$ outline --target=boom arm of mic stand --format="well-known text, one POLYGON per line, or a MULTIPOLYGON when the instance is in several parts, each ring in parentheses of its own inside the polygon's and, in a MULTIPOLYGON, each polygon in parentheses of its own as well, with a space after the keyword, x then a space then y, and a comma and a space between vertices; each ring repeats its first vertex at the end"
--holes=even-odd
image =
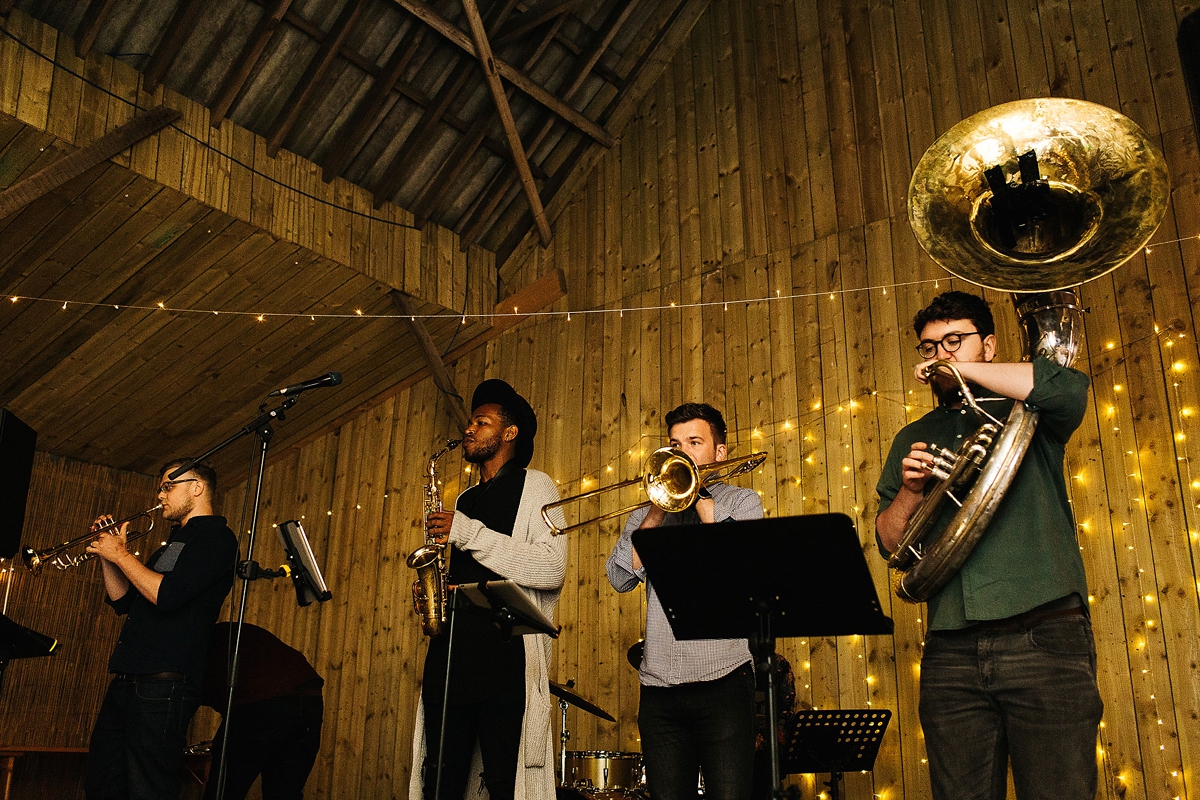
POLYGON ((245 436, 257 433, 263 434, 265 439, 269 439, 272 434, 270 423, 277 419, 282 421, 285 417, 284 412, 297 402, 298 396, 294 395, 284 399, 277 408, 262 413, 232 436, 200 456, 188 460, 168 475, 168 480, 175 480, 193 468, 197 463, 201 463, 217 453, 225 449, 245 436))

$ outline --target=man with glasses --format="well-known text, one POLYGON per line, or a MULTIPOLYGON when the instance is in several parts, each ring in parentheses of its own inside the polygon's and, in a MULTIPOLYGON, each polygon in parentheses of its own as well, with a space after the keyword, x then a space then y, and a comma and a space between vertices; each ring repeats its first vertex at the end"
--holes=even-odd
MULTIPOLYGON (((197 707, 204 674, 209 633, 232 586, 238 541, 222 517, 212 515, 216 476, 209 466, 197 464, 173 481, 167 476, 185 462, 177 459, 163 466, 158 494, 164 520, 174 523, 167 541, 143 563, 125 547, 129 524, 100 534, 86 549, 100 557, 108 604, 126 618, 108 665, 113 676, 91 735, 85 789, 88 798, 177 798, 188 723, 197 707)), ((94 520, 92 531, 113 521, 109 515, 94 520)))
MULTIPOLYGON (((953 363, 992 416, 1003 419, 1016 400, 1039 410, 1038 425, 1012 483, 986 531, 957 574, 928 601, 926 639, 921 663, 919 708, 935 800, 954 798, 1004 799, 1010 759, 1017 797, 1063 800, 1092 800, 1097 786, 1095 747, 1102 706, 1096 683, 1095 650, 1085 598, 1089 594, 1063 473, 1065 445, 1084 417, 1087 402, 1088 376, 1043 358, 1021 363, 995 363, 996 340, 991 310, 982 298, 954 290, 940 295, 913 320, 922 362, 914 369, 917 382, 933 387, 939 407, 902 429, 894 441, 877 486, 881 504, 876 522, 880 549, 888 554, 899 545, 907 524, 931 486, 932 444, 954 451, 982 422, 964 408, 957 384, 939 373, 927 378, 925 371, 936 359, 953 363)), ((948 502, 935 530, 943 530, 957 507, 948 502)))

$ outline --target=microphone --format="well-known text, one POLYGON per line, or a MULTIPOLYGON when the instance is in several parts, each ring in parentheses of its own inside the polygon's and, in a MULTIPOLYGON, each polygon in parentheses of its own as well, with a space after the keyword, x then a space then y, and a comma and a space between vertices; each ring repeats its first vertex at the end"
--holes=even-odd
POLYGON ((307 390, 312 389, 339 385, 342 381, 342 377, 341 373, 335 371, 331 371, 322 376, 270 392, 267 397, 290 395, 294 395, 307 390))

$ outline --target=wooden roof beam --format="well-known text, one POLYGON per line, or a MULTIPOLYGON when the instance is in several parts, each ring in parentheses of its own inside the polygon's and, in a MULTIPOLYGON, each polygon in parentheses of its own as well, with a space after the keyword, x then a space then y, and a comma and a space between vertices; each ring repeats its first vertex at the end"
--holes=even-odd
MULTIPOLYGON (((487 221, 510 188, 517 175, 511 169, 500 171, 494 176, 487 189, 479 196, 488 198, 476 204, 463 218, 469 220, 460 232, 463 247, 477 242, 487 221)), ((586 78, 641 0, 629 0, 619 11, 614 7, 606 21, 603 33, 598 36, 564 96, 569 101, 582 86, 586 78)), ((535 151, 552 128, 554 119, 549 117, 542 125, 529 146, 530 153, 535 151)))
POLYGON ((150 93, 155 91, 178 55, 189 34, 194 28, 202 12, 208 5, 208 0, 183 0, 176 9, 149 61, 144 76, 145 90, 150 93))
POLYGON ((475 43, 478 56, 510 146, 510 149, 543 244, 548 245, 552 236, 547 218, 527 158, 497 67, 475 0, 462 0, 475 43))
POLYGON ((400 80, 402 73, 416 53, 427 32, 427 27, 413 25, 416 29, 407 42, 398 43, 382 72, 375 76, 374 84, 347 121, 345 128, 349 133, 340 141, 323 168, 323 180, 328 183, 341 175, 369 138, 375 118, 382 109, 392 91, 400 80))
POLYGON ((57 160, 0 193, 0 219, 4 218, 62 185, 91 168, 129 148, 179 118, 181 112, 165 106, 158 106, 148 112, 136 117, 85 146, 57 160))
POLYGON ((78 57, 84 58, 92 47, 99 32, 111 10, 116 0, 90 0, 75 35, 76 45, 75 49, 78 57))
POLYGON ((475 64, 469 60, 456 64, 436 95, 433 103, 426 108, 418 124, 406 138, 373 190, 374 206, 377 210, 395 194, 403 183, 410 165, 420 147, 427 143, 427 138, 437 125, 470 76, 475 64))
POLYGON ((352 28, 365 6, 366 0, 349 0, 342 10, 329 33, 324 39, 301 79, 271 125, 267 138, 267 155, 274 157, 335 59, 352 28))
MULTIPOLYGON (((570 107, 517 69, 503 61, 493 57, 495 71, 544 106, 606 147, 611 147, 615 140, 606 130, 570 107)), ((475 56, 473 40, 421 0, 393 0, 465 51, 475 56)))
POLYGON ((540 13, 528 13, 517 19, 494 37, 494 45, 499 46, 526 33, 553 19, 562 17, 579 5, 579 0, 566 0, 556 5, 546 9, 540 13))
POLYGON ((390 298, 419 345, 427 367, 432 374, 435 384, 445 394, 453 416, 461 429, 465 430, 469 424, 469 417, 464 407, 463 396, 458 391, 423 321, 416 319, 409 297, 394 288, 389 293, 390 298))
MULTIPOLYGON (((375 208, 379 208, 398 191, 403 183, 412 160, 458 96, 477 63, 469 58, 455 64, 450 74, 442 84, 433 103, 427 106, 420 120, 402 144, 373 191, 375 208)), ((487 27, 489 31, 494 30, 505 21, 515 4, 515 0, 508 0, 494 10, 494 17, 487 27)), ((473 133, 474 125, 467 134, 473 133)))
POLYGON ((263 14, 242 51, 227 74, 210 108, 211 112, 210 124, 215 128, 219 128, 283 18, 293 0, 275 0, 274 5, 263 14))
POLYGON ((441 199, 461 175, 471 157, 479 147, 482 141, 487 120, 481 119, 476 122, 471 131, 462 138, 430 182, 424 188, 421 193, 413 203, 414 223, 417 227, 423 227, 433 213, 441 199))

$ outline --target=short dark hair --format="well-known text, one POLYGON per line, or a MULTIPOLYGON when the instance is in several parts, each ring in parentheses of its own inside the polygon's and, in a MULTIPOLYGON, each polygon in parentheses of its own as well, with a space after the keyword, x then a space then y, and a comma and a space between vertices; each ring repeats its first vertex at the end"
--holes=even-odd
MULTIPOLYGON (((199 463, 192 465, 189 471, 194 473, 197 477, 207 485, 210 495, 215 495, 217 486, 217 477, 214 469, 210 465, 199 463)), ((158 474, 161 476, 173 471, 177 468, 185 464, 189 459, 178 458, 170 460, 161 467, 158 474)))
POLYGON ((976 295, 960 291, 952 290, 940 294, 934 298, 928 306, 916 314, 913 321, 913 327, 918 337, 929 322, 969 319, 975 326, 982 338, 994 334, 995 326, 990 306, 986 300, 976 295))
POLYGON ((706 403, 684 403, 666 414, 665 419, 668 433, 675 425, 693 420, 699 419, 708 422, 712 431, 713 439, 716 444, 725 444, 727 431, 726 424, 720 411, 706 403))

